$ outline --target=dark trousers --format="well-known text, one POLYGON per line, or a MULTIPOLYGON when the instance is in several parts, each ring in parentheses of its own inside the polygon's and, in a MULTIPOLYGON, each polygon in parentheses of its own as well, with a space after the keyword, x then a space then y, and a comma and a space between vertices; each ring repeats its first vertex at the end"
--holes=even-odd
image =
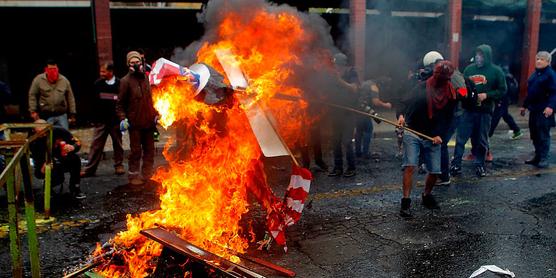
MULTIPOLYGON (((75 189, 75 185, 80 184, 81 161, 78 155, 74 153, 70 153, 65 156, 61 157, 55 157, 53 160, 53 166, 51 174, 51 182, 52 186, 60 185, 64 183, 64 173, 69 172, 70 176, 69 188, 72 193, 75 189)), ((44 179, 45 175, 41 171, 43 165, 35 165, 35 176, 40 179, 44 179)))
POLYGON ((483 166, 484 168, 486 155, 489 148, 488 135, 492 118, 490 114, 481 112, 471 111, 464 111, 457 131, 456 140, 456 145, 454 151, 454 158, 451 164, 461 167, 462 159, 464 152, 466 143, 471 137, 471 141, 474 151, 475 159, 474 164, 477 166, 483 166))
POLYGON ((124 152, 122 145, 122 135, 118 125, 99 124, 94 128, 94 132, 93 139, 88 157, 88 163, 82 170, 87 174, 93 174, 95 173, 100 162, 101 161, 104 147, 109 134, 112 140, 114 167, 122 165, 124 152))
POLYGON ((336 119, 333 119, 332 126, 333 131, 332 139, 334 158, 334 169, 338 169, 343 170, 343 155, 342 148, 345 150, 348 169, 355 169, 355 159, 352 141, 353 138, 354 124, 355 126, 353 117, 346 115, 338 115, 336 119))
POLYGON ((139 177, 140 173, 145 178, 150 178, 154 171, 154 139, 153 134, 154 130, 153 128, 139 129, 132 129, 129 130, 130 142, 130 148, 131 150, 129 158, 129 170, 128 174, 129 178, 134 178, 139 177), (141 157, 143 162, 142 167, 140 167, 141 161, 141 157))
POLYGON ((507 123, 510 129, 516 133, 520 131, 520 129, 517 125, 513 117, 508 112, 509 101, 507 97, 504 97, 495 107, 492 117, 490 130, 488 136, 491 138, 501 118, 507 123))
POLYGON ((320 122, 316 122, 315 124, 311 126, 310 130, 309 139, 310 141, 309 146, 297 146, 301 149, 302 161, 304 168, 309 168, 311 159, 310 158, 310 153, 309 149, 312 148, 314 155, 314 159, 316 163, 323 163, 322 151, 321 132, 321 126, 320 122))
POLYGON ((355 154, 359 157, 363 155, 370 155, 370 145, 373 132, 373 123, 371 118, 365 117, 359 117, 356 124, 355 139, 355 154))
POLYGON ((444 181, 449 178, 450 156, 448 148, 448 144, 452 137, 455 133, 458 128, 462 115, 456 115, 452 120, 446 132, 442 138, 441 151, 441 173, 442 171, 441 177, 444 181))
POLYGON ((535 158, 542 160, 549 159, 550 145, 551 138, 550 135, 550 128, 555 126, 555 119, 553 114, 551 117, 546 118, 543 113, 543 111, 534 112, 530 111, 529 122, 530 134, 535 150, 535 158))

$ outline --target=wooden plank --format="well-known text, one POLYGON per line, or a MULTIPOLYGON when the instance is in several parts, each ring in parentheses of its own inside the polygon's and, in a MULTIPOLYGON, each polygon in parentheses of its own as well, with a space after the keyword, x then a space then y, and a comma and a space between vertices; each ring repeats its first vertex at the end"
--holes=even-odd
POLYGON ((171 249, 176 252, 208 265, 214 269, 219 270, 230 277, 247 278, 263 278, 265 277, 253 271, 207 251, 188 242, 172 232, 159 228, 142 230, 140 233, 146 237, 160 243, 166 247, 171 249))

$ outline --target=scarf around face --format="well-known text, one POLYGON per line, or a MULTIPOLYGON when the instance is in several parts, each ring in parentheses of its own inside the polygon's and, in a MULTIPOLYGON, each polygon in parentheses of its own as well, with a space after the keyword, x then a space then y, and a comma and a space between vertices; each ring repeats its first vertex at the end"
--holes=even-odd
POLYGON ((447 61, 441 61, 435 65, 434 69, 433 74, 426 82, 427 105, 428 111, 428 115, 429 119, 432 119, 434 112, 443 109, 447 105, 449 101, 456 99, 456 92, 450 80, 451 77, 454 71, 454 67, 452 66, 451 62, 447 61))

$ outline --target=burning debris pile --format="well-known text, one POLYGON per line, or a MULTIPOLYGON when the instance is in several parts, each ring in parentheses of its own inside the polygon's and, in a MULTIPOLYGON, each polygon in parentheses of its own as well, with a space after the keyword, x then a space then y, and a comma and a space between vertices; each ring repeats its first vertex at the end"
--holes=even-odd
MULTIPOLYGON (((263 154, 250 124, 246 111, 254 104, 275 116, 271 121, 287 146, 303 143, 312 118, 307 111, 308 105, 303 99, 307 97, 316 98, 326 93, 321 88, 332 88, 326 85, 334 74, 331 61, 333 46, 326 24, 322 18, 301 13, 290 7, 271 5, 261 0, 231 0, 227 1, 210 1, 200 17, 206 28, 205 36, 182 53, 195 53, 196 63, 201 63, 213 72, 210 76, 227 76, 221 59, 228 59, 247 76, 248 86, 241 91, 223 90, 216 101, 208 102, 206 93, 197 91, 191 84, 191 76, 179 74, 164 78, 153 90, 155 107, 161 115, 161 124, 165 127, 176 126, 181 138, 168 143, 163 154, 169 164, 168 168, 158 170, 153 179, 161 183, 162 189, 160 193, 161 205, 159 210, 146 212, 136 216, 127 215, 127 230, 119 233, 111 242, 118 248, 118 264, 108 258, 96 268, 98 272, 108 277, 144 277, 153 272, 163 246, 140 235, 141 230, 162 226, 179 234, 181 238, 222 257, 235 262, 240 260, 234 253, 244 253, 256 235, 247 227, 242 227, 239 222, 249 209, 248 194, 253 194, 266 211, 269 229, 278 243, 285 244, 282 224, 293 223, 299 219, 302 204, 283 201, 274 195, 267 183, 260 158, 263 154), (294 97, 299 101, 286 101, 273 98, 278 93, 294 97)), ((291 182, 307 187, 310 174, 306 169, 295 167, 291 182)), ((93 255, 103 257, 104 250, 99 246, 93 255)), ((233 87, 229 79, 221 79, 228 88, 233 87)), ((179 57, 173 57, 174 61, 185 64, 179 57)))

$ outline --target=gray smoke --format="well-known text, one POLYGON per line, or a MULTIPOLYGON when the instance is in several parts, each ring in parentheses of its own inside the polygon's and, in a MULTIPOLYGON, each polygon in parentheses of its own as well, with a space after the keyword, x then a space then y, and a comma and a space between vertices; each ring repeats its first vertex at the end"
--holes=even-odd
POLYGON ((311 38, 306 45, 299 46, 297 53, 302 63, 288 66, 295 72, 287 82, 294 86, 302 89, 308 98, 329 98, 338 94, 341 90, 346 89, 343 83, 337 81, 337 75, 331 66, 332 55, 338 51, 330 34, 330 26, 323 18, 315 14, 303 13, 292 7, 284 4, 280 5, 270 3, 263 0, 210 0, 201 13, 197 15, 198 21, 204 25, 205 33, 201 39, 184 48, 175 48, 172 60, 182 65, 188 66, 196 61, 196 54, 204 42, 213 43, 218 40, 218 29, 226 15, 231 12, 243 16, 240 20, 248 22, 253 19, 253 11, 262 9, 270 13, 286 13, 294 15, 301 20, 301 27, 311 38))

